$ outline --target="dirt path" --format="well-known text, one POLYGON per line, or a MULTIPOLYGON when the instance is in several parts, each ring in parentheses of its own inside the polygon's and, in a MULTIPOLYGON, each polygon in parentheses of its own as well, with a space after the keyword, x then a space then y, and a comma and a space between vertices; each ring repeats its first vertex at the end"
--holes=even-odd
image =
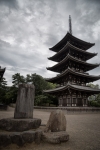
MULTIPOLYGON (((42 143, 38 145, 34 143, 24 145, 23 147, 19 147, 15 145, 11 145, 5 148, 2 149, 5 150, 14 150, 18 149, 23 150, 100 150, 100 114, 83 114, 67 115, 66 112, 64 112, 66 116, 67 122, 67 131, 70 137, 69 141, 67 143, 63 143, 58 145, 58 144, 53 145, 53 144, 42 143)), ((42 120, 42 124, 46 124, 46 123, 48 119, 50 114, 50 109, 49 111, 43 110, 34 110, 34 118, 41 118, 42 120)), ((14 109, 12 108, 10 108, 6 111, 0 111, 0 118, 4 118, 13 117, 14 111, 14 109)))

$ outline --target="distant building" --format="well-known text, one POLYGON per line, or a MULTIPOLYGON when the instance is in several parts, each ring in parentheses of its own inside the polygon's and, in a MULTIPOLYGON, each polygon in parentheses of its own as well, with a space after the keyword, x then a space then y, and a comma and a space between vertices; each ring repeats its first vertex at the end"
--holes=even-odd
POLYGON ((49 82, 55 83, 57 84, 57 88, 49 90, 46 90, 43 92, 48 93, 54 95, 58 97, 59 105, 60 106, 87 106, 88 104, 88 97, 94 94, 96 94, 100 93, 100 89, 95 89, 87 86, 86 84, 90 82, 96 81, 96 80, 100 79, 100 76, 89 75, 87 72, 86 74, 86 72, 95 68, 99 66, 99 64, 92 64, 87 62, 87 61, 97 55, 97 53, 93 53, 87 52, 88 49, 95 45, 94 43, 90 43, 82 40, 72 35, 71 22, 71 18, 69 18, 69 31, 61 41, 59 41, 56 45, 49 49, 55 52, 57 54, 47 59, 57 62, 57 64, 51 67, 48 67, 47 70, 48 70, 60 73, 56 77, 45 79, 49 82))

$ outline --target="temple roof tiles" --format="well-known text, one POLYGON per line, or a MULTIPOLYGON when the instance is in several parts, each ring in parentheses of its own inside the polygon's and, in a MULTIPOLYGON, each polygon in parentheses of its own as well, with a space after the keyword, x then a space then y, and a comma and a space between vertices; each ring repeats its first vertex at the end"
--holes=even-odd
POLYGON ((84 45, 84 50, 86 50, 93 46, 94 44, 95 46, 95 43, 91 43, 84 41, 80 39, 79 39, 68 32, 67 33, 61 41, 60 41, 54 46, 50 48, 49 49, 53 51, 57 52, 61 49, 58 48, 61 47, 62 49, 63 45, 64 47, 67 42, 68 41, 72 40, 70 41, 76 41, 74 42, 81 44, 79 45, 84 45))
POLYGON ((53 93, 63 91, 67 89, 69 90, 72 89, 80 91, 91 92, 93 93, 91 94, 96 93, 94 94, 99 93, 100 93, 100 89, 95 89, 87 86, 83 86, 72 84, 71 85, 68 81, 67 85, 59 87, 54 89, 48 90, 44 90, 45 93, 53 93))
POLYGON ((94 79, 95 82, 96 80, 100 79, 100 75, 98 76, 90 75, 87 73, 80 72, 78 71, 79 72, 72 70, 72 69, 68 67, 65 71, 60 74, 59 74, 56 76, 52 78, 46 78, 46 81, 51 82, 55 80, 59 79, 63 77, 68 73, 71 73, 75 75, 82 76, 88 78, 94 79))
POLYGON ((87 56, 87 60, 97 55, 97 53, 93 53, 85 51, 72 45, 71 43, 67 42, 65 46, 57 53, 51 57, 47 58, 50 60, 56 61, 56 58, 60 56, 64 51, 65 53, 67 49, 70 48, 74 50, 75 51, 77 51, 83 54, 86 54, 87 56))
MULTIPOLYGON (((76 58, 75 58, 69 54, 64 58, 64 59, 55 65, 51 67, 48 67, 47 70, 51 70, 56 72, 55 69, 56 69, 60 66, 64 64, 66 62, 68 61, 66 60, 72 60, 76 63, 77 62, 80 64, 82 64, 86 66, 90 66, 91 68, 92 69, 93 69, 99 66, 100 64, 96 64, 98 63, 94 64, 88 63, 84 61, 80 60, 76 58)), ((89 69, 88 67, 87 71, 91 70, 89 69)))

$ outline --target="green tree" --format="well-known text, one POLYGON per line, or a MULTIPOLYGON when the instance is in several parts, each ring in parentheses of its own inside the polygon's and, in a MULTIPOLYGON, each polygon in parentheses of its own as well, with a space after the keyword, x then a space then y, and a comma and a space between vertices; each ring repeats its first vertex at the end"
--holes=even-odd
POLYGON ((10 89, 6 95, 6 98, 11 99, 12 102, 16 102, 18 89, 19 85, 19 84, 24 83, 25 83, 25 78, 22 74, 21 76, 20 73, 17 73, 13 75, 12 78, 12 82, 13 84, 11 88, 10 86, 10 89))
MULTIPOLYGON (((90 96, 89 98, 89 102, 90 106, 100 107, 100 92, 99 94, 95 94, 90 96)), ((97 84, 95 85, 91 83, 90 83, 87 85, 93 88, 98 89, 99 89, 99 85, 97 84)))
POLYGON ((48 89, 54 88, 56 86, 51 83, 49 83, 46 81, 45 80, 42 76, 35 74, 33 74, 31 75, 32 83, 33 84, 35 85, 36 95, 36 96, 39 95, 43 94, 43 90, 48 89))
POLYGON ((1 78, 0 87, 5 88, 7 86, 7 82, 5 78, 4 77, 2 79, 1 78))
POLYGON ((31 77, 32 84, 36 85, 35 86, 35 96, 36 94, 35 99, 35 105, 44 105, 49 104, 49 105, 54 102, 52 101, 54 100, 52 96, 48 95, 43 93, 43 90, 50 89, 52 89, 56 87, 56 85, 48 82, 46 81, 45 80, 42 76, 38 75, 35 73, 36 74, 32 74, 31 77))
POLYGON ((20 73, 17 73, 12 76, 12 86, 7 86, 7 81, 3 78, 0 84, 0 101, 5 103, 8 104, 13 102, 14 103, 16 102, 18 89, 19 84, 24 83, 30 84, 34 84, 35 86, 35 105, 49 105, 55 103, 53 104, 57 104, 57 101, 56 101, 54 96, 51 96, 43 93, 43 90, 55 88, 57 86, 54 84, 50 83, 46 81, 45 80, 42 76, 36 74, 36 73, 29 75, 31 74, 27 74, 25 78, 22 74, 21 76, 20 73))
POLYGON ((18 88, 19 84, 24 83, 25 83, 25 79, 24 76, 20 75, 20 73, 16 73, 16 74, 12 76, 12 78, 13 82, 12 80, 13 86, 14 86, 18 88))
POLYGON ((15 103, 17 98, 17 96, 18 88, 17 88, 13 86, 9 87, 8 87, 5 95, 6 103, 7 104, 11 103, 15 103))
POLYGON ((30 74, 27 74, 25 80, 25 81, 27 84, 31 84, 32 82, 32 78, 30 74))
POLYGON ((1 103, 5 103, 6 101, 5 96, 7 88, 7 82, 5 78, 4 77, 1 79, 0 86, 0 101, 1 103))
POLYGON ((35 98, 35 105, 39 105, 40 106, 45 105, 49 103, 48 96, 44 95, 37 95, 35 98))
POLYGON ((100 104, 100 92, 96 97, 96 102, 97 100, 100 104))

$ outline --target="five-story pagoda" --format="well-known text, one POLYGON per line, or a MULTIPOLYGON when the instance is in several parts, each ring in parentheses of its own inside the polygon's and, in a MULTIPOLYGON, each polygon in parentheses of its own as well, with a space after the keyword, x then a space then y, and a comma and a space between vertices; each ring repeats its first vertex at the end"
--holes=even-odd
POLYGON ((93 57, 97 55, 97 53, 92 53, 85 51, 87 50, 96 44, 92 43, 89 43, 79 39, 72 35, 71 21, 71 17, 69 15, 69 31, 61 41, 51 48, 49 49, 55 52, 57 54, 47 59, 57 62, 57 64, 51 67, 48 67, 47 70, 48 70, 60 73, 57 76, 52 78, 46 79, 49 82, 55 83, 57 84, 57 88, 49 90, 46 90, 43 92, 48 93, 54 95, 58 97, 59 105, 60 106, 86 106, 88 105, 87 101, 89 96, 91 95, 100 93, 100 91, 99 89, 95 89, 87 86, 86 84, 90 82, 96 81, 96 80, 100 79, 100 76, 89 75, 87 72, 86 74, 86 72, 95 68, 99 66, 99 64, 93 64, 86 62, 88 60, 93 57))

